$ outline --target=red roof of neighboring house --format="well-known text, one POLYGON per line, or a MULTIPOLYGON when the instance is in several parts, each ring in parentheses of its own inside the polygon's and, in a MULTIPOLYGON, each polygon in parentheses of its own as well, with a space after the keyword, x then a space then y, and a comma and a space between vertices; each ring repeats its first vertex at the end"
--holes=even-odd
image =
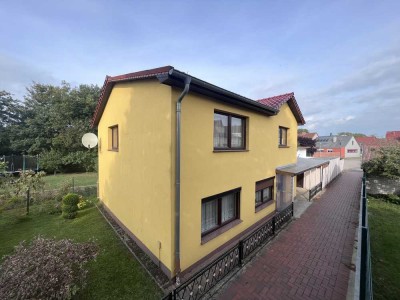
POLYGON ((299 133, 298 136, 305 137, 305 138, 314 139, 318 137, 318 134, 317 133, 313 133, 301 132, 303 133, 299 133))
POLYGON ((367 145, 367 146, 371 146, 375 145, 377 146, 381 144, 381 140, 376 137, 372 136, 370 137, 355 137, 356 141, 360 144, 367 145))
POLYGON ((261 99, 257 100, 257 102, 276 109, 279 110, 280 108, 284 103, 288 103, 288 104, 294 115, 298 123, 299 124, 304 125, 305 121, 303 116, 298 105, 293 92, 289 93, 271 97, 261 99))
POLYGON ((387 131, 386 134, 386 139, 391 140, 400 140, 400 131, 387 131))

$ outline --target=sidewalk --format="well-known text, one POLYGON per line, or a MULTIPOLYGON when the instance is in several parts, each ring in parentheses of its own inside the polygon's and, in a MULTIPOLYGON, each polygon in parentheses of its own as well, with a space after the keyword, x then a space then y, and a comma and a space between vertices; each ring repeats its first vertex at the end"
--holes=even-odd
POLYGON ((263 249, 259 255, 222 288, 216 299, 342 299, 346 299, 349 277, 352 266, 351 262, 356 229, 358 222, 359 199, 360 195, 362 172, 356 171, 348 171, 341 174, 326 190, 320 199, 316 200, 299 219, 295 220, 268 245, 263 249))

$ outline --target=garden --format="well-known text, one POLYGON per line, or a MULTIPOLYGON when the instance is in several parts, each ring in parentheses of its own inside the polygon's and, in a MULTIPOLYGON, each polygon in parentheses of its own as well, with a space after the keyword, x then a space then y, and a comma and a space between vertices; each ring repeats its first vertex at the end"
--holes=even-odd
MULTIPOLYGON (((368 218, 370 234, 371 259, 372 267, 373 295, 374 299, 399 299, 400 291, 400 242, 400 233, 399 229, 400 221, 400 196, 396 194, 378 194, 368 196, 368 218)), ((400 180, 400 146, 380 149, 377 156, 363 164, 364 169, 368 175, 374 175, 393 179, 400 180)))
POLYGON ((160 299, 161 290, 122 243, 96 207, 97 203, 96 194, 87 189, 85 196, 70 192, 73 181, 76 187, 92 186, 97 180, 97 173, 45 176, 41 173, 24 172, 18 177, 0 177, 0 255, 1 259, 0 274, 0 299, 24 298, 91 299, 160 299), (29 210, 27 204, 27 189, 30 189, 29 210))

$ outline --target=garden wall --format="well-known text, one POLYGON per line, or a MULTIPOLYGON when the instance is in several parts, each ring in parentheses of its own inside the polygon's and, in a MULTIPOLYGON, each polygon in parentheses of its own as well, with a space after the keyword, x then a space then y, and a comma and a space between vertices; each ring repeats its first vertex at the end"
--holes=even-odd
POLYGON ((393 179, 385 177, 379 176, 373 176, 371 175, 367 177, 366 183, 366 187, 367 193, 371 195, 382 194, 393 194, 400 195, 400 179, 393 179))

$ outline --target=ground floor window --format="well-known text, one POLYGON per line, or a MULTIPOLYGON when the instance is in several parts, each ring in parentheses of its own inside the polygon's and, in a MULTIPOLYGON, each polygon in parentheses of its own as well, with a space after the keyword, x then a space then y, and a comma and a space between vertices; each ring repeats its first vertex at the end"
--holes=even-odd
POLYGON ((273 195, 274 177, 272 177, 267 179, 256 182, 255 190, 255 206, 257 207, 270 201, 273 200, 273 195))
POLYGON ((201 229, 202 235, 207 234, 217 229, 234 220, 239 218, 240 189, 241 188, 237 189, 209 197, 202 200, 202 218, 201 229))

